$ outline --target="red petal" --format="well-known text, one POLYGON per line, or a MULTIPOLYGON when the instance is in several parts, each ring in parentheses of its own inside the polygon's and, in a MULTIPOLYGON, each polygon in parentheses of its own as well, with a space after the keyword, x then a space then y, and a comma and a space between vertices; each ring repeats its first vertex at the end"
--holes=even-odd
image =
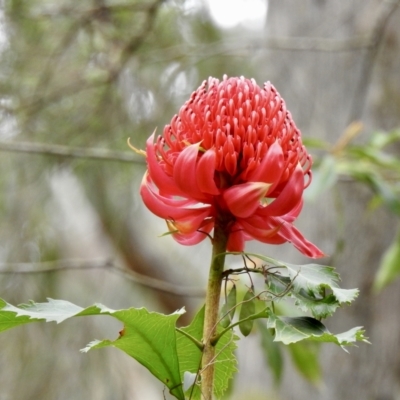
POLYGON ((247 218, 255 212, 260 205, 260 200, 264 197, 270 186, 271 185, 261 182, 248 182, 243 184, 235 185, 229 188, 222 194, 227 206, 233 215, 240 218, 247 218))
POLYGON ((291 177, 280 194, 272 203, 260 210, 259 214, 265 216, 282 216, 290 212, 291 210, 296 208, 301 201, 304 188, 304 178, 303 171, 299 163, 291 176, 291 177))
POLYGON ((271 184, 269 192, 270 194, 272 192, 279 182, 284 170, 284 157, 283 152, 281 147, 277 141, 275 141, 268 150, 266 154, 263 158, 259 166, 252 171, 247 178, 248 181, 255 182, 263 182, 271 184))
POLYGON ((186 197, 195 199, 199 201, 203 201, 207 199, 207 196, 201 192, 197 184, 196 173, 197 161, 199 148, 200 144, 198 143, 196 144, 190 145, 183 149, 176 159, 174 167, 173 176, 174 180, 181 191, 185 193, 186 197))
POLYGON ((232 176, 233 176, 236 174, 237 170, 237 154, 235 153, 229 153, 225 155, 224 162, 225 167, 228 173, 232 176))
POLYGON ((192 233, 186 234, 177 233, 173 233, 172 236, 179 244, 186 245, 188 246, 197 244, 204 240, 204 239, 208 237, 207 234, 210 233, 213 228, 214 224, 214 222, 213 222, 206 225, 201 228, 201 231, 196 231, 192 233))
POLYGON ((278 235, 290 242, 303 254, 309 257, 314 258, 320 258, 326 255, 316 246, 312 243, 307 240, 296 227, 289 223, 284 223, 281 228, 278 235))
POLYGON ((202 192, 207 193, 213 195, 219 195, 220 191, 216 185, 214 180, 214 176, 216 165, 216 152, 212 149, 205 152, 200 158, 197 164, 197 169, 196 174, 197 180, 197 184, 199 188, 202 192))
POLYGON ((189 207, 197 204, 193 202, 189 203, 185 200, 176 200, 175 205, 173 199, 165 197, 153 191, 147 179, 147 172, 141 184, 140 193, 145 204, 150 211, 156 215, 164 219, 177 220, 193 217, 194 218, 204 213, 206 217, 211 211, 211 207, 208 205, 201 207, 189 207), (185 203, 185 207, 181 206, 185 203))
POLYGON ((245 232, 253 238, 264 243, 275 244, 281 244, 286 242, 287 240, 278 235, 282 225, 282 223, 274 226, 270 225, 267 229, 266 225, 262 228, 256 226, 248 222, 247 218, 246 220, 240 220, 240 224, 242 225, 245 232))
POLYGON ((209 217, 209 210, 205 211, 207 212, 196 215, 197 216, 191 215, 186 218, 182 218, 178 220, 176 219, 172 221, 167 221, 167 225, 169 225, 174 228, 173 230, 178 230, 182 234, 189 234, 194 232, 198 230, 201 226, 205 224, 205 220, 209 217))
POLYGON ((180 196, 184 195, 178 187, 171 176, 167 175, 163 169, 158 162, 155 150, 154 143, 154 137, 155 133, 153 133, 148 139, 146 143, 146 147, 147 161, 149 173, 153 181, 158 188, 160 192, 165 195, 175 195, 180 196))
POLYGON ((288 213, 284 216, 285 221, 290 222, 290 223, 294 222, 300 213, 302 209, 303 205, 303 198, 301 198, 300 202, 288 213))

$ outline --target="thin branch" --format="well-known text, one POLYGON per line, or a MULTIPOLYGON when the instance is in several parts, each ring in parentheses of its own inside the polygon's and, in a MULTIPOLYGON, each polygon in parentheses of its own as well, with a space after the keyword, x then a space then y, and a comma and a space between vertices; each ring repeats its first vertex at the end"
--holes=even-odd
POLYGON ((145 164, 145 159, 130 152, 114 151, 106 149, 94 148, 84 148, 50 144, 29 142, 9 141, 0 141, 0 151, 2 151, 37 154, 70 158, 79 158, 107 161, 125 162, 139 164, 145 164))
POLYGON ((205 289, 197 287, 191 287, 174 284, 141 274, 118 266, 111 260, 93 260, 67 259, 47 262, 27 263, 0 263, 0 275, 29 275, 67 271, 88 270, 99 270, 103 269, 113 273, 117 273, 130 280, 142 286, 177 296, 198 297, 205 297, 205 289))
POLYGON ((203 45, 196 44, 196 46, 184 44, 179 45, 147 52, 145 57, 149 63, 166 62, 184 58, 200 58, 200 60, 206 59, 215 56, 227 55, 232 56, 247 56, 255 51, 271 50, 294 51, 327 52, 344 52, 362 50, 373 47, 374 43, 370 35, 361 35, 343 39, 337 39, 313 37, 294 37, 272 36, 259 40, 253 40, 250 45, 248 42, 238 42, 238 40, 225 40, 217 41, 203 45))
POLYGON ((33 17, 38 19, 45 18, 53 18, 51 19, 62 17, 76 17, 77 14, 81 14, 84 18, 92 18, 97 15, 105 11, 112 12, 130 11, 131 12, 147 12, 155 5, 151 3, 128 3, 122 2, 120 3, 96 6, 90 8, 82 9, 75 8, 70 6, 58 8, 53 10, 48 10, 40 12, 34 14, 33 17))

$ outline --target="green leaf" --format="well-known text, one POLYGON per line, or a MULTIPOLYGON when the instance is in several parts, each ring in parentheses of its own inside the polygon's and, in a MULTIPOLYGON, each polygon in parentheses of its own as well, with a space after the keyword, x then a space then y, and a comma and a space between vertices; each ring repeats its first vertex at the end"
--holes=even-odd
POLYGON ((259 329, 261 336, 261 343, 264 353, 265 358, 273 374, 275 384, 279 384, 281 380, 283 369, 283 360, 281 348, 279 344, 272 339, 274 339, 269 329, 268 330, 263 321, 257 321, 257 326, 259 329))
MULTIPOLYGON (((249 289, 246 293, 243 299, 243 303, 242 303, 239 317, 239 321, 244 320, 251 316, 255 314, 255 308, 256 308, 254 295, 253 290, 249 289)), ((241 332, 244 336, 248 336, 250 334, 254 324, 254 320, 250 319, 244 321, 239 324, 239 328, 241 332)))
POLYGON ((325 318, 333 314, 337 307, 343 304, 348 304, 355 300, 359 293, 359 289, 341 289, 338 284, 339 280, 339 276, 332 267, 324 266, 316 264, 301 265, 285 264, 288 275, 292 281, 293 287, 292 293, 296 300, 296 305, 304 311, 310 310, 315 318, 325 318), (328 295, 325 294, 327 288, 333 293, 328 295))
POLYGON ((331 147, 331 145, 325 141, 322 140, 317 138, 312 138, 308 137, 306 138, 302 138, 302 141, 304 145, 308 148, 313 148, 327 150, 331 147))
POLYGON ((400 230, 395 239, 388 249, 384 253, 381 263, 376 275, 373 286, 374 291, 378 292, 390 283, 397 277, 400 275, 400 230))
POLYGON ((180 400, 184 400, 177 350, 175 327, 177 320, 184 311, 183 309, 169 315, 150 312, 143 308, 139 309, 132 308, 124 310, 112 310, 100 304, 96 304, 84 309, 67 301, 48 299, 48 303, 30 303, 15 307, 0 299, 0 331, 6 330, 22 324, 39 321, 53 321, 60 323, 71 317, 94 315, 110 315, 123 323, 124 327, 119 336, 116 340, 93 341, 82 351, 86 352, 91 349, 113 346, 122 350, 135 359, 145 367, 157 378, 169 388, 171 394, 180 400))
MULTIPOLYGON (((340 280, 339 276, 332 267, 317 264, 297 265, 286 263, 263 255, 252 253, 243 253, 250 257, 255 257, 263 261, 268 265, 274 265, 266 270, 266 282, 271 300, 277 300, 281 297, 290 296, 297 300, 295 303, 302 311, 311 311, 315 318, 325 318, 331 315, 339 306, 350 303, 356 299, 359 293, 358 289, 341 289, 338 284, 340 280)), ((231 254, 244 254, 232 252, 231 254)))
POLYGON ((364 331, 360 326, 340 334, 331 334, 328 330, 320 321, 310 317, 289 317, 277 316, 271 313, 268 322, 268 327, 275 329, 275 336, 274 340, 286 344, 296 343, 302 340, 311 340, 321 342, 329 342, 334 343, 342 347, 346 351, 343 346, 349 346, 358 341, 369 343, 364 335, 364 331))
MULTIPOLYGON (((356 289, 341 289, 338 284, 339 280, 339 276, 332 267, 315 264, 301 265, 282 263, 280 268, 277 273, 268 275, 266 282, 270 291, 278 297, 290 287, 290 296, 296 300, 295 305, 299 307, 303 312, 311 311, 315 318, 325 318, 333 314, 337 308, 343 304, 348 304, 354 300, 360 292, 356 289), (326 293, 327 288, 332 293, 326 293)), ((278 265, 281 262, 275 261, 278 265)))
MULTIPOLYGON (((237 369, 236 367, 237 363, 234 352, 236 348, 235 340, 239 339, 231 331, 221 337, 216 346, 216 352, 217 356, 215 362, 214 393, 217 398, 221 398, 228 387, 229 383, 237 369)), ((182 374, 182 381, 185 371, 196 375, 201 367, 202 352, 199 349, 189 338, 177 332, 177 348, 181 374, 182 374)), ((201 341, 203 333, 204 317, 204 307, 202 307, 189 326, 181 328, 185 332, 200 341, 201 341)), ((199 400, 201 396, 199 385, 195 385, 192 393, 192 387, 186 392, 187 396, 191 396, 191 400, 199 400)), ((222 331, 223 327, 219 327, 218 332, 222 331)))
POLYGON ((339 304, 352 302, 357 297, 359 293, 358 289, 340 289, 338 283, 340 279, 339 276, 332 267, 315 264, 297 265, 285 263, 288 275, 291 278, 294 290, 298 292, 303 289, 309 294, 317 298, 321 296, 321 292, 326 288, 330 289, 337 300, 339 304))
POLYGON ((294 365, 301 375, 314 385, 318 385, 321 381, 322 377, 322 373, 321 368, 318 357, 319 353, 319 347, 317 343, 303 341, 301 342, 293 343, 288 345, 287 348, 291 356, 294 365))
POLYGON ((233 284, 233 286, 228 295, 226 301, 226 303, 222 306, 221 311, 221 318, 222 318, 220 322, 221 326, 225 328, 228 327, 231 323, 235 314, 236 309, 237 297, 237 289, 235 284, 233 284))
POLYGON ((400 130, 393 130, 395 131, 387 132, 379 132, 379 131, 372 134, 370 142, 371 146, 375 147, 376 148, 381 149, 385 147, 390 144, 400 140, 400 130))
MULTIPOLYGON (((377 166, 371 163, 354 162, 354 159, 346 163, 341 163, 340 169, 338 166, 339 172, 349 175, 360 182, 369 186, 374 193, 382 199, 385 204, 391 211, 397 215, 400 215, 400 203, 398 189, 388 181, 386 181, 382 175, 377 173, 377 166)), ((388 169, 390 171, 399 171, 400 166, 400 162, 399 165, 395 165, 388 169)))
POLYGON ((311 311, 315 318, 326 318, 332 315, 340 305, 340 304, 334 295, 330 294, 324 297, 320 298, 316 298, 312 295, 308 295, 304 290, 300 290, 300 292, 292 293, 292 297, 296 299, 295 305, 300 308, 304 312, 311 311))
POLYGON ((322 193, 334 186, 337 181, 338 177, 335 166, 336 166, 336 162, 334 157, 330 155, 326 155, 323 159, 318 168, 313 170, 313 177, 312 181, 310 185, 304 193, 304 198, 309 201, 313 201, 322 193))

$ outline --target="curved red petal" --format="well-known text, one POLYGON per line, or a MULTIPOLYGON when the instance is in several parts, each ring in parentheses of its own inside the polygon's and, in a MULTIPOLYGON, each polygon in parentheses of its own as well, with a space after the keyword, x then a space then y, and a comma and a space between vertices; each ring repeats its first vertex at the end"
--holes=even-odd
POLYGON ((180 196, 184 195, 178 187, 171 176, 167 175, 159 163, 157 159, 154 143, 154 139, 155 131, 148 139, 146 142, 146 152, 147 158, 148 170, 153 182, 158 188, 160 192, 164 195, 175 195, 180 196))
POLYGON ((176 241, 180 244, 189 246, 198 244, 206 238, 207 238, 209 233, 210 233, 214 226, 214 222, 207 224, 201 228, 201 230, 196 231, 192 233, 187 234, 175 233, 172 234, 173 239, 176 241))
POLYGON ((232 186, 224 191, 223 196, 227 206, 233 215, 240 218, 246 218, 253 214, 260 205, 260 201, 265 195, 271 185, 261 182, 248 182, 246 183, 232 186))
POLYGON ((251 172, 247 178, 248 181, 255 182, 263 182, 271 184, 269 191, 270 194, 275 188, 277 186, 284 171, 284 156, 283 151, 281 147, 276 140, 269 148, 266 154, 263 158, 259 166, 251 172))
POLYGON ((188 203, 185 203, 185 207, 182 207, 182 200, 176 200, 176 204, 173 204, 173 199, 164 197, 161 195, 153 191, 147 181, 146 176, 143 179, 140 191, 143 201, 149 210, 156 215, 164 219, 177 220, 184 218, 196 217, 206 212, 208 215, 211 211, 211 207, 208 205, 201 207, 194 207, 194 203, 188 206, 188 203))
POLYGON ((303 254, 309 257, 314 258, 320 258, 326 256, 319 248, 305 238, 301 233, 296 227, 289 223, 284 223, 281 228, 278 235, 282 237, 293 244, 295 248, 296 248, 303 254))
POLYGON ((216 165, 216 154, 213 148, 205 152, 200 158, 197 164, 196 174, 197 180, 197 184, 199 188, 202 192, 207 193, 213 195, 219 195, 220 191, 217 186, 215 182, 214 177, 216 165))
POLYGON ((246 220, 241 220, 240 222, 245 232, 253 238, 264 243, 275 244, 281 244, 287 241, 287 240, 278 235, 281 228, 282 224, 262 228, 255 226, 251 224, 246 220))
POLYGON ((200 144, 199 143, 186 146, 178 156, 175 162, 173 174, 173 178, 176 184, 179 188, 187 197, 195 199, 199 201, 203 201, 207 199, 207 196, 201 192, 197 184, 196 171, 199 148, 200 144))
POLYGON ((206 218, 210 217, 209 210, 205 210, 204 212, 197 215, 192 215, 192 214, 188 217, 167 221, 167 224, 174 228, 173 230, 177 230, 182 234, 187 234, 192 233, 196 231, 205 224, 206 218))
POLYGON ((284 220, 290 223, 294 222, 297 218, 301 211, 303 206, 303 198, 301 198, 299 202, 290 212, 283 216, 284 220))
POLYGON ((259 214, 265 216, 282 216, 290 212, 291 210, 296 208, 301 200, 304 188, 304 178, 303 171, 300 164, 298 164, 291 177, 278 197, 271 203, 260 211, 259 210, 259 214))

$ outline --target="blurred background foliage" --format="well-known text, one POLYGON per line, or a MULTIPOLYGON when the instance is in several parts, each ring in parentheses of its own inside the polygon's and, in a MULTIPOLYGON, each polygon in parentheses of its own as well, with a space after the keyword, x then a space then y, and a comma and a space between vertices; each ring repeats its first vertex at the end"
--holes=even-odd
MULTIPOLYGON (((158 238, 166 226, 143 209, 137 192, 145 168, 143 159, 129 152, 126 142, 129 136, 134 146, 143 148, 146 139, 157 127, 159 133, 195 88, 209 76, 253 76, 260 85, 270 79, 285 99, 315 160, 314 179, 298 226, 330 256, 324 261, 338 268, 345 287, 359 287, 362 294, 354 307, 338 312, 328 327, 333 331, 346 330, 356 324, 365 325, 374 346, 363 346, 348 356, 332 345, 320 350, 312 344, 278 347, 263 327, 239 344, 239 374, 228 397, 234 399, 316 399, 361 398, 377 400, 400 399, 400 342, 398 304, 400 300, 400 241, 399 226, 400 204, 400 31, 398 1, 380 0, 302 0, 207 0, 84 0, 77 2, 62 0, 3 0, 0 4, 0 258, 0 296, 11 302, 41 301, 48 297, 67 299, 84 307, 99 301, 112 308, 138 306, 169 313, 186 305, 185 324, 199 307, 207 273, 209 247, 206 243, 192 248, 180 248, 168 237, 158 238)), ((0 399, 162 399, 164 391, 141 366, 112 348, 83 355, 77 351, 94 338, 115 337, 120 329, 112 320, 94 317, 90 322, 72 321, 62 326, 28 326, 0 335, 0 399)), ((290 261, 306 262, 288 246, 268 247, 251 243, 249 249, 290 261)))

